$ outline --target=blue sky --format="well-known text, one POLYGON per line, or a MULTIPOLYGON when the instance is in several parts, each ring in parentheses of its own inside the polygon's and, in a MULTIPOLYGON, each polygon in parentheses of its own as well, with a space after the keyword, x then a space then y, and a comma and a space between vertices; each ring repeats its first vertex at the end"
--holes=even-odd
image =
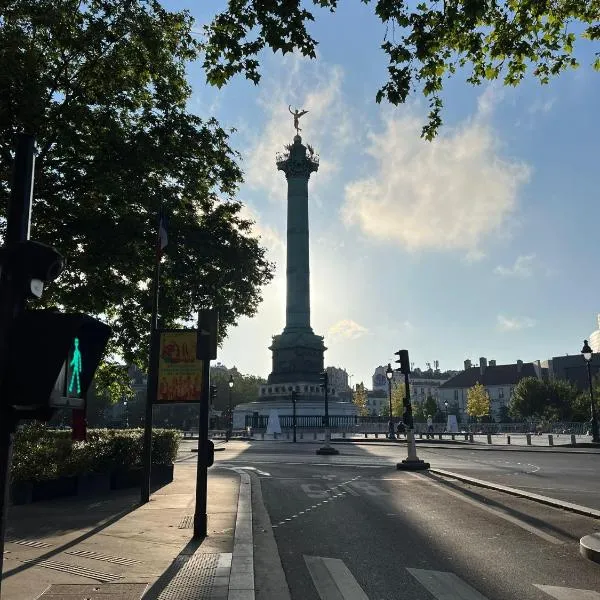
MULTIPOLYGON (((398 348, 408 348, 416 366, 439 359, 442 370, 462 368, 463 359, 484 356, 502 363, 576 353, 595 326, 599 304, 598 226, 600 214, 598 167, 600 75, 590 67, 593 47, 581 45, 582 67, 542 87, 531 79, 512 90, 495 84, 472 89, 459 76, 447 83, 443 130, 433 144, 419 139, 427 108, 419 97, 399 108, 374 103, 375 92, 386 79, 386 59, 379 48, 384 31, 371 6, 348 1, 333 16, 320 10, 311 31, 320 42, 317 60, 265 53, 262 59, 262 80, 258 87, 238 77, 222 90, 206 87, 201 64, 190 65, 189 76, 194 91, 189 108, 203 117, 216 116, 224 126, 237 127, 231 143, 242 153, 246 181, 239 194, 256 223, 255 230, 278 266, 275 280, 264 291, 264 301, 256 317, 239 321, 224 343, 219 360, 244 372, 266 377, 270 371, 269 339, 284 327, 286 190, 285 176, 275 168, 275 155, 294 135, 288 104, 311 111, 301 121, 303 139, 320 152, 321 168, 310 180, 311 272, 312 327, 326 339, 326 364, 342 367, 369 386, 374 367, 388 362, 398 348)), ((170 1, 168 9, 189 9, 201 25, 222 4, 170 1)))

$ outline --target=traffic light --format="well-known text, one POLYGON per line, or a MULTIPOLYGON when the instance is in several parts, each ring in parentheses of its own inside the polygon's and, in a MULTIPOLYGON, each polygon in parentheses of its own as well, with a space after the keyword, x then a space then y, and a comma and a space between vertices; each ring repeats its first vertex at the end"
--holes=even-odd
POLYGON ((210 404, 213 405, 217 397, 217 386, 215 385, 210 385, 210 404))
POLYGON ((17 410, 22 418, 32 417, 34 413, 59 406, 83 407, 85 397, 103 355, 111 333, 111 328, 98 320, 87 315, 78 313, 62 313, 51 310, 23 311, 11 324, 8 342, 9 351, 0 389, 2 401, 17 410))
POLYGON ((396 370, 398 370, 404 374, 410 374, 410 366, 408 350, 404 349, 405 350, 400 350, 394 353, 395 355, 399 357, 399 359, 394 362, 400 364, 400 368, 396 370))
POLYGON ((320 387, 326 391, 327 393, 328 385, 328 375, 327 371, 323 371, 320 375, 320 387))

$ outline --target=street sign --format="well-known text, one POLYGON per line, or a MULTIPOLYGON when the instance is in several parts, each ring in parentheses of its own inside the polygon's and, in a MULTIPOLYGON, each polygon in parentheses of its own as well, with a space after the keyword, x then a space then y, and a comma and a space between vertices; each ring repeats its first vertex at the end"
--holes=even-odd
POLYGON ((197 330, 171 330, 160 332, 160 345, 158 371, 158 384, 157 403, 197 403, 201 401, 202 383, 202 375, 203 361, 196 358, 197 336, 197 330))

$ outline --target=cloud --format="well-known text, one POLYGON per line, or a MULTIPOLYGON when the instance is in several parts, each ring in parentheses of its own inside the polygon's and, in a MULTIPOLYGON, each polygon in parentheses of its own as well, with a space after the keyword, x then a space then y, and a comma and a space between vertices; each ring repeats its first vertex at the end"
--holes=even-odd
POLYGON ((536 256, 534 253, 530 255, 520 256, 516 259, 514 264, 510 267, 498 266, 494 269, 494 273, 503 276, 510 276, 522 278, 527 278, 533 276, 533 268, 536 256))
POLYGON ((250 188, 264 190, 271 201, 286 202, 286 177, 275 167, 275 154, 291 142, 294 135, 293 119, 288 110, 288 105, 310 111, 300 121, 301 135, 305 144, 309 143, 322 153, 317 177, 321 184, 339 169, 339 165, 328 157, 341 155, 339 151, 351 142, 354 134, 351 127, 351 116, 342 99, 343 70, 338 66, 330 66, 322 62, 316 63, 298 56, 284 58, 281 76, 264 81, 259 103, 266 116, 266 123, 252 139, 244 153, 246 157, 244 164, 245 179, 250 188), (333 147, 336 151, 323 152, 324 146, 333 147))
POLYGON ((328 329, 328 334, 335 338, 356 339, 365 335, 368 331, 368 329, 349 319, 345 319, 337 322, 328 329))
POLYGON ((530 169, 526 164, 500 157, 496 136, 488 121, 495 99, 487 90, 480 99, 477 115, 430 142, 420 139, 422 116, 409 109, 400 116, 387 116, 383 132, 369 134, 370 144, 366 150, 376 164, 372 175, 350 182, 346 187, 342 215, 346 225, 355 225, 372 238, 392 242, 409 250, 430 249, 465 249, 473 259, 481 253, 479 246, 488 235, 497 231, 516 206, 519 189, 529 179, 530 169))
POLYGON ((507 332, 512 331, 517 331, 526 328, 530 328, 535 326, 537 322, 533 319, 528 317, 508 317, 501 315, 497 315, 497 328, 501 331, 507 332))
POLYGON ((537 99, 532 103, 528 109, 529 114, 544 113, 548 113, 552 108, 556 102, 556 98, 551 98, 544 101, 537 99))

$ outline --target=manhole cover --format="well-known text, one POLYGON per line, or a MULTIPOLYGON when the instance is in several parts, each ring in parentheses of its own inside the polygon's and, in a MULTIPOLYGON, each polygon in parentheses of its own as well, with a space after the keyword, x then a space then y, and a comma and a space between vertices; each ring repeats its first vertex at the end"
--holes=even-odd
POLYGON ((117 584, 99 584, 95 585, 85 584, 52 584, 37 600, 108 600, 139 600, 142 596, 147 586, 146 583, 121 583, 117 584))

